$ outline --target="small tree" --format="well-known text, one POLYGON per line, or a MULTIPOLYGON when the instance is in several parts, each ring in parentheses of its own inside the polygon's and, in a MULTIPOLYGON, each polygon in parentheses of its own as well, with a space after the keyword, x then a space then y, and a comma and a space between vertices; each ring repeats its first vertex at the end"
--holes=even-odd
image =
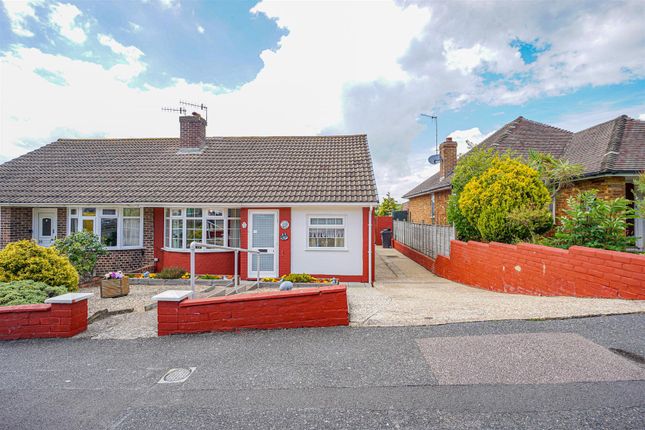
POLYGON ((393 211, 401 210, 401 204, 398 203, 395 198, 391 197, 389 191, 386 196, 383 200, 377 207, 375 212, 377 216, 387 216, 392 215, 393 211))
POLYGON ((635 188, 637 193, 635 205, 636 207, 637 215, 642 218, 645 218, 645 172, 642 172, 639 176, 635 181, 635 188))
POLYGON ((68 258, 79 274, 84 281, 94 275, 94 268, 99 257, 107 254, 105 247, 100 241, 99 237, 92 233, 84 231, 80 231, 72 234, 62 239, 57 239, 54 245, 57 250, 68 258))
MULTIPOLYGON (((584 167, 579 164, 575 164, 571 163, 567 160, 557 158, 552 155, 547 153, 543 153, 533 150, 529 150, 528 162, 530 166, 538 172, 540 178, 549 190, 551 201, 554 202, 557 194, 562 188, 573 182, 574 179, 578 177, 583 173, 584 167)), ((553 206, 553 211, 552 216, 555 221, 555 206, 553 206)))
POLYGON ((479 147, 475 147, 458 161, 451 181, 452 189, 452 193, 449 199, 447 213, 448 219, 455 227, 458 239, 466 241, 471 240, 480 240, 481 236, 477 228, 463 214, 459 206, 459 200, 462 192, 469 181, 474 178, 479 176, 491 167, 494 160, 499 156, 490 149, 486 149, 479 147))
MULTIPOLYGON (((526 240, 534 234, 535 224, 548 215, 549 192, 539 178, 538 172, 518 160, 505 156, 493 160, 491 167, 480 175, 470 180, 466 185, 459 199, 459 208, 471 225, 475 226, 483 240, 509 243, 519 240, 526 240), (524 215, 515 219, 508 219, 511 213, 517 214, 518 210, 524 211, 524 215)), ((539 225, 541 231, 543 226, 539 225)))
POLYGON ((547 240, 548 244, 564 248, 568 248, 575 245, 620 251, 624 251, 635 244, 636 238, 626 236, 627 220, 634 217, 634 209, 630 207, 630 200, 619 198, 612 200, 604 200, 597 197, 596 190, 582 192, 575 197, 570 197, 567 202, 569 209, 565 210, 565 216, 560 218, 561 225, 557 227, 554 237, 547 240))

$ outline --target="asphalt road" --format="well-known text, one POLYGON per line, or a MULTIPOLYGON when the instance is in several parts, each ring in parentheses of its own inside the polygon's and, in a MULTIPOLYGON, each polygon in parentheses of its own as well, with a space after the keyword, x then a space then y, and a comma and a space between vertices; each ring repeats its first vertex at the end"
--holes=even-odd
MULTIPOLYGON (((264 428, 288 429, 331 428, 451 428, 459 429, 578 428, 645 429, 645 380, 641 378, 618 380, 645 370, 645 365, 609 352, 603 348, 617 348, 642 357, 645 353, 645 314, 548 321, 505 321, 424 327, 344 328, 263 331, 127 340, 35 340, 0 343, 0 427, 8 429, 56 429, 107 428, 111 429, 264 428), (554 355, 553 340, 571 338, 561 333, 575 334, 565 357, 576 355, 581 364, 555 380, 575 380, 579 376, 598 375, 599 368, 607 367, 601 381, 554 383, 477 383, 454 385, 442 381, 441 368, 431 369, 434 338, 459 337, 461 352, 455 353, 455 361, 467 358, 472 351, 462 349, 496 337, 478 337, 519 333, 554 333, 554 338, 542 334, 535 339, 551 338, 549 354, 554 355), (181 384, 157 384, 169 368, 196 367, 194 373, 181 384), (594 358, 586 362, 589 347, 594 358)), ((503 354, 520 356, 525 364, 527 354, 540 354, 539 343, 526 350, 521 335, 500 339, 507 350, 510 342, 518 342, 516 350, 511 347, 503 354)), ((501 357, 494 357, 495 347, 476 352, 483 373, 494 378, 501 357)), ((535 368, 512 370, 520 376, 538 373, 540 381, 559 371, 549 368, 551 360, 536 360, 535 368)), ((477 365, 467 368, 464 381, 478 379, 477 365)), ((456 364, 439 357, 435 362, 456 364)))

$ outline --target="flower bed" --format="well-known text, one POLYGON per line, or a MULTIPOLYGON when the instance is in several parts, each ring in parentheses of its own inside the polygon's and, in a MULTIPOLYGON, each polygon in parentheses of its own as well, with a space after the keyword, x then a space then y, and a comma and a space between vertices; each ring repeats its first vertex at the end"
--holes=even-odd
POLYGON ((338 285, 338 280, 334 278, 317 278, 307 274, 290 274, 288 275, 284 275, 279 278, 262 278, 259 287, 264 288, 279 287, 281 283, 287 281, 292 282, 294 288, 311 287, 323 287, 327 286, 338 285))
MULTIPOLYGON (((155 273, 147 273, 127 274, 131 285, 149 285, 154 286, 177 285, 190 285, 190 274, 186 272, 178 278, 173 279, 167 278, 161 278, 155 273)), ((195 285, 216 286, 227 286, 233 283, 233 277, 230 275, 220 275, 205 274, 201 275, 198 275, 195 281, 195 285)))

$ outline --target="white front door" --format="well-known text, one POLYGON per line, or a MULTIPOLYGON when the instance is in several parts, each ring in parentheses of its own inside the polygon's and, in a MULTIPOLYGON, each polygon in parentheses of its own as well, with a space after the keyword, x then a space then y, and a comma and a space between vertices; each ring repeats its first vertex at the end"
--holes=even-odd
POLYGON ((248 278, 257 278, 258 261, 259 261, 260 277, 278 277, 278 211, 257 210, 255 211, 249 211, 249 218, 248 237, 249 249, 262 252, 259 254, 251 254, 249 259, 248 278))
POLYGON ((36 227, 34 231, 34 235, 38 245, 46 247, 51 246, 56 238, 57 220, 57 213, 55 209, 37 209, 35 212, 36 227))

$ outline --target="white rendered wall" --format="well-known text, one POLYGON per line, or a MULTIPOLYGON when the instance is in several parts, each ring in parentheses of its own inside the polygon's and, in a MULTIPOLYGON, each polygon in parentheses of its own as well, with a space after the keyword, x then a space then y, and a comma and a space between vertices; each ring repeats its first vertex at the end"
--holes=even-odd
POLYGON ((291 273, 323 274, 328 275, 362 275, 362 256, 363 244, 362 207, 336 206, 321 206, 319 207, 292 207, 291 238, 291 273), (309 215, 345 216, 345 234, 346 250, 327 249, 323 250, 315 250, 307 249, 308 240, 307 221, 309 215))

